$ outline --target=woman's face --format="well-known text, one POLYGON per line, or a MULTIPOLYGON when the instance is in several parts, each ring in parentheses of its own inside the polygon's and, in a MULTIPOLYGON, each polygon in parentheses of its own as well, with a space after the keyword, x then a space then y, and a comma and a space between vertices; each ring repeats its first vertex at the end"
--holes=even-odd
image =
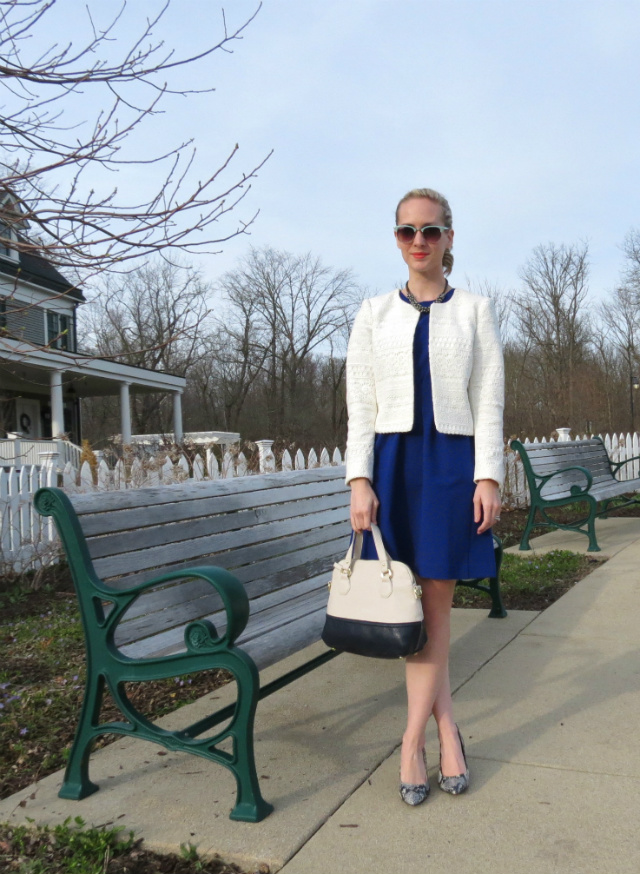
MULTIPOLYGON (((440 277, 442 270, 442 260, 446 249, 452 247, 454 234, 453 230, 442 232, 440 239, 436 242, 427 241, 419 231, 411 243, 402 243, 396 238, 397 245, 401 252, 402 256, 410 271, 427 276, 431 275, 440 277)), ((441 206, 433 201, 426 198, 413 198, 400 205, 397 224, 407 224, 419 228, 428 225, 445 226, 441 206)))

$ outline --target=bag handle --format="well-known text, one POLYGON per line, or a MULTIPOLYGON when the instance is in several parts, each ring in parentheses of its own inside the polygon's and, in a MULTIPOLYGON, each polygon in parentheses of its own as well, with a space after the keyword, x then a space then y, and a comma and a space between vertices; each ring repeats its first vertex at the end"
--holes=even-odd
MULTIPOLYGON (((385 549, 379 527, 375 523, 371 523, 371 530, 378 559, 381 565, 381 571, 383 576, 391 575, 391 571, 388 563, 390 559, 385 549)), ((351 542, 344 560, 339 563, 341 567, 347 567, 350 573, 352 569, 354 561, 360 559, 362 549, 363 537, 363 532, 357 532, 351 542)))

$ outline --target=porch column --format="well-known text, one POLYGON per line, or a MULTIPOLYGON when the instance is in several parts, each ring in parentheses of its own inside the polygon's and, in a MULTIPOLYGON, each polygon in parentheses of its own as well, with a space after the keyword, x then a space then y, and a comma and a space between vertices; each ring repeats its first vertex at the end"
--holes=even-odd
POLYGON ((62 382, 62 372, 53 370, 50 375, 51 403, 51 433, 52 439, 55 439, 64 433, 64 412, 62 382))
POLYGON ((181 443, 184 438, 182 417, 181 396, 181 392, 177 391, 173 391, 173 419, 174 441, 177 443, 181 443))
POLYGON ((121 426, 121 437, 123 445, 130 445, 132 436, 131 429, 131 419, 129 382, 120 382, 121 426))

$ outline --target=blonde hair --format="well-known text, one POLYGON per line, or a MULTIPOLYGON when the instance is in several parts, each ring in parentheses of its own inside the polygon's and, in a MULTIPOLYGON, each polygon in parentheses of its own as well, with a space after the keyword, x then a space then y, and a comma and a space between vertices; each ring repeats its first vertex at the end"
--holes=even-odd
MULTIPOLYGON (((404 195, 397 205, 395 214, 396 226, 399 222, 399 211, 402 204, 412 199, 421 198, 428 199, 440 206, 442 213, 442 220, 444 225, 450 228, 452 227, 452 213, 451 208, 446 198, 440 193, 433 189, 425 188, 418 188, 410 191, 404 195)), ((454 259, 450 249, 446 249, 443 256, 443 272, 448 276, 451 272, 453 267, 454 259)))

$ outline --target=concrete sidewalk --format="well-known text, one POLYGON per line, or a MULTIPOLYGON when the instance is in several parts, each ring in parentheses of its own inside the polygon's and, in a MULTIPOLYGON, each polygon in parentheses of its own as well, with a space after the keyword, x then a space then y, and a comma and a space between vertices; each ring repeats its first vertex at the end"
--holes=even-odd
MULTIPOLYGON (((178 851, 181 843, 196 843, 202 853, 217 853, 252 870, 262 861, 285 874, 352 874, 429 869, 431 863, 463 872, 637 872, 640 867, 640 840, 637 827, 640 783, 640 660, 635 619, 640 605, 640 518, 601 521, 598 532, 603 553, 614 556, 543 613, 513 611, 505 620, 487 619, 487 610, 454 610, 451 667, 457 717, 466 740, 473 785, 467 794, 454 799, 436 789, 437 753, 434 725, 429 725, 427 750, 433 787, 430 799, 418 809, 407 808, 398 797, 399 744, 406 712, 402 664, 342 656, 260 703, 256 723, 256 750, 263 794, 277 809, 260 824, 233 823, 227 818, 234 796, 234 780, 223 768, 138 741, 119 741, 92 756, 91 774, 102 790, 80 803, 58 800, 59 773, 0 803, 0 820, 54 822, 79 815, 92 824, 120 823, 136 830, 150 848, 178 851)), ((165 719, 167 724, 190 721, 211 708, 211 696, 222 706, 234 690, 223 689, 165 719)), ((265 673, 265 682, 303 659, 300 655, 265 673)), ((537 539, 535 549, 541 551, 557 532, 537 539)), ((572 548, 580 548, 584 536, 571 534, 572 548)))
MULTIPOLYGON (((282 870, 284 874, 346 874, 375 871, 406 872, 435 868, 469 874, 481 872, 530 874, 599 872, 603 874, 636 874, 640 869, 640 656, 637 618, 640 612, 640 519, 613 519, 600 522, 598 533, 603 555, 614 556, 528 625, 455 694, 456 716, 465 735, 472 782, 468 794, 454 798, 437 790, 437 752, 432 735, 427 747, 433 793, 425 804, 412 810, 396 800, 399 764, 396 750, 282 870), (328 864, 329 859, 341 859, 340 869, 328 864)), ((555 548, 579 548, 584 537, 557 532, 537 539, 537 552, 555 548), (571 542, 558 546, 559 534, 571 542)))

